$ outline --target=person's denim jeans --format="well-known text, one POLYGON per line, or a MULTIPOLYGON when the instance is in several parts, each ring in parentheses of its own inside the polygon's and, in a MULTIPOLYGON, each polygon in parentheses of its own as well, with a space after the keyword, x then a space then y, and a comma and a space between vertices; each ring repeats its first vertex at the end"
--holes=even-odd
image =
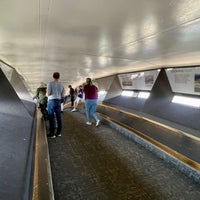
POLYGON ((57 128, 56 135, 62 134, 61 133, 62 127, 61 110, 61 100, 59 99, 55 99, 53 100, 49 100, 47 104, 48 113, 49 117, 50 131, 49 135, 55 135, 56 123, 57 120, 57 128), (55 115, 56 117, 56 122, 55 119, 55 115))
POLYGON ((97 99, 86 99, 85 101, 86 111, 86 115, 88 122, 91 122, 91 114, 97 122, 99 120, 99 118, 96 112, 97 106, 97 99))

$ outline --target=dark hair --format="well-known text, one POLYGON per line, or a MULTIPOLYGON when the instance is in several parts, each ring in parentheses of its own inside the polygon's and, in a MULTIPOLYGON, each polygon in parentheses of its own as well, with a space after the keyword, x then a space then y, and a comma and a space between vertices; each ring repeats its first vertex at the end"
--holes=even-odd
POLYGON ((58 72, 54 72, 53 74, 53 78, 58 79, 60 78, 60 73, 58 72))
POLYGON ((86 81, 87 84, 92 84, 92 82, 91 78, 87 78, 86 81))

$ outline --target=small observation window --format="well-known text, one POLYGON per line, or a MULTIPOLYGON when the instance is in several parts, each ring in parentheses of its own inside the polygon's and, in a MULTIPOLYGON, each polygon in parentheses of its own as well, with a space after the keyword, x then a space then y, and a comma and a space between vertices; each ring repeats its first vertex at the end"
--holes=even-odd
POLYGON ((139 92, 138 97, 139 98, 148 99, 150 95, 150 93, 148 92, 139 92))
POLYGON ((132 97, 134 93, 133 91, 129 91, 125 90, 121 93, 121 97, 122 96, 132 97))
POLYGON ((200 100, 199 98, 187 97, 175 95, 172 100, 172 103, 176 103, 185 105, 194 107, 199 108, 200 106, 200 100))

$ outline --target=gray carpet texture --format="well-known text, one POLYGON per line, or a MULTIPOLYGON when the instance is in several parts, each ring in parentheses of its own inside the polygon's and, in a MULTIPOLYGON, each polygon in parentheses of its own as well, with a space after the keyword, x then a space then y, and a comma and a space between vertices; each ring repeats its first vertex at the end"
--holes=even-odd
POLYGON ((63 124, 62 136, 54 139, 48 137, 48 142, 53 182, 55 200, 144 200, 196 200, 200 199, 200 184, 187 177, 179 171, 173 166, 165 162, 152 153, 133 141, 102 123, 99 127, 95 127, 95 122, 90 126, 86 124, 86 115, 82 112, 70 112, 70 110, 66 110, 62 113, 63 124))

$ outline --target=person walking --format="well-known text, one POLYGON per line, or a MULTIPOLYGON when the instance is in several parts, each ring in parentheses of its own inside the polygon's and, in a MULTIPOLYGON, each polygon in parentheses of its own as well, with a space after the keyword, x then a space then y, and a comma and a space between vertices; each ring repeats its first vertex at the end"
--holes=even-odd
POLYGON ((84 86, 80 85, 77 90, 77 96, 74 102, 74 108, 70 111, 72 112, 77 111, 77 109, 79 102, 81 102, 83 99, 83 87, 84 86))
POLYGON ((38 101, 39 106, 37 107, 39 107, 41 112, 44 119, 44 120, 48 120, 47 105, 47 98, 46 93, 47 85, 43 82, 41 82, 41 84, 37 89, 36 94, 33 98, 33 99, 37 99, 38 101))
POLYGON ((53 75, 53 81, 48 84, 47 87, 47 93, 48 101, 47 106, 49 118, 50 133, 47 136, 51 138, 55 138, 57 136, 61 136, 62 125, 61 110, 61 99, 64 98, 65 92, 64 86, 59 81, 60 77, 60 73, 58 72, 54 72, 53 75), (57 129, 55 134, 56 125, 56 122, 57 121, 57 129), (55 122, 55 115, 56 117, 56 121, 55 122))
POLYGON ((99 116, 98 116, 96 112, 97 106, 98 93, 98 89, 92 82, 91 78, 87 78, 86 81, 85 85, 84 83, 84 88, 83 90, 85 95, 85 99, 86 115, 87 120, 86 124, 88 125, 92 125, 91 116, 93 116, 96 122, 96 127, 99 126, 100 122, 99 116))
POLYGON ((71 106, 73 109, 74 105, 75 95, 75 91, 72 86, 73 85, 68 85, 69 90, 69 94, 71 102, 71 106))

